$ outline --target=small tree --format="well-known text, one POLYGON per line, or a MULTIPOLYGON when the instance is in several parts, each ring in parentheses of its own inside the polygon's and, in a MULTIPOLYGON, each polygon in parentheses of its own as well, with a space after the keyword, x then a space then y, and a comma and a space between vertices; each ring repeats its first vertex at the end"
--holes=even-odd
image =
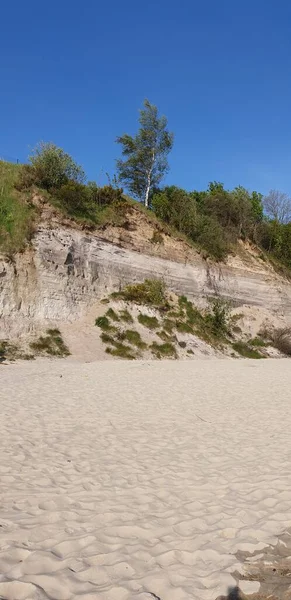
POLYGON ((40 142, 36 147, 30 157, 30 162, 33 168, 35 180, 36 184, 48 190, 53 188, 57 189, 66 184, 70 181, 78 183, 82 183, 85 179, 85 174, 82 168, 74 161, 72 157, 54 144, 50 143, 40 142))
POLYGON ((291 218, 291 198, 286 194, 277 190, 271 190, 268 195, 263 198, 263 202, 264 210, 266 214, 270 219, 282 224, 290 222, 291 218))
POLYGON ((165 116, 158 117, 158 108, 147 100, 144 100, 144 108, 140 112, 139 122, 141 126, 137 134, 133 137, 127 134, 117 138, 117 142, 122 145, 122 155, 126 158, 117 160, 117 168, 120 181, 124 182, 128 189, 134 196, 143 201, 147 208, 149 204, 149 196, 152 189, 160 183, 168 168, 167 157, 173 145, 173 134, 167 130, 167 120, 165 116))

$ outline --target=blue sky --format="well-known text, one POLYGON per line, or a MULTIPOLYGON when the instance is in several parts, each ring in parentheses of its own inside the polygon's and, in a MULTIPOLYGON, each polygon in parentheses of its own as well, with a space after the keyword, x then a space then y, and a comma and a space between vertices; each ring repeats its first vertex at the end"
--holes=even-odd
POLYGON ((106 182, 105 172, 114 173, 115 161, 120 151, 115 138, 125 132, 136 133, 138 110, 146 96, 168 117, 169 127, 175 134, 175 145, 170 157, 170 170, 166 181, 190 189, 203 189, 211 179, 222 181, 229 188, 239 184, 265 193, 272 187, 291 193, 291 0, 149 0, 143 3, 136 0, 82 0, 52 0, 48 3, 17 0, 1 6, 0 69, 0 155, 11 156, 24 160, 33 146, 40 140, 53 141, 70 153, 83 165, 89 177, 101 184, 106 182))

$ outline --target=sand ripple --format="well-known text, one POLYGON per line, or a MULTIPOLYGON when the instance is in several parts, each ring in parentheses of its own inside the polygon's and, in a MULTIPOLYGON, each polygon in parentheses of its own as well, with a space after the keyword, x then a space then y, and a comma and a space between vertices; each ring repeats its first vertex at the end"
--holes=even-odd
POLYGON ((210 360, 185 362, 111 363, 78 364, 62 361, 0 366, 0 597, 10 600, 68 600, 79 597, 83 600, 149 600, 155 596, 165 600, 212 600, 236 582, 233 574, 240 569, 237 552, 257 552, 276 540, 278 535, 291 526, 291 454, 290 449, 291 407, 290 398, 291 378, 290 361, 250 361, 210 360))

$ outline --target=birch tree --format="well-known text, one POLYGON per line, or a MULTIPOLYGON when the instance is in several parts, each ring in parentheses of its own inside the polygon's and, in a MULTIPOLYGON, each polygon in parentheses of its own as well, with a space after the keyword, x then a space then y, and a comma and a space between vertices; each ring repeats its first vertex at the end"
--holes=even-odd
POLYGON ((151 103, 146 99, 144 102, 144 107, 140 112, 139 122, 141 127, 135 137, 125 134, 117 138, 117 143, 121 144, 122 148, 122 159, 117 160, 117 169, 120 181, 122 181, 132 195, 142 201, 147 208, 149 205, 150 190, 159 185, 163 177, 168 170, 168 162, 167 157, 173 145, 173 134, 167 130, 167 120, 165 116, 159 117, 157 107, 151 103))

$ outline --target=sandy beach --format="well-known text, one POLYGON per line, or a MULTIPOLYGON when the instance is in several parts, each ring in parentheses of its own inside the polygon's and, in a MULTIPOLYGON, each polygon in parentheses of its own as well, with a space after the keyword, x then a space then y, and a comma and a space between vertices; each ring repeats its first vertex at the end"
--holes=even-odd
MULTIPOLYGON (((277 541, 277 537, 291 527, 291 405, 290 401, 291 373, 289 360, 214 360, 193 361, 76 363, 69 360, 43 360, 0 367, 0 597, 10 600, 42 599, 67 600, 75 598, 109 600, 213 600, 237 584, 234 574, 245 569, 238 557, 239 552, 256 552, 277 541)), ((258 584, 250 581, 248 591, 258 591, 258 584)))

